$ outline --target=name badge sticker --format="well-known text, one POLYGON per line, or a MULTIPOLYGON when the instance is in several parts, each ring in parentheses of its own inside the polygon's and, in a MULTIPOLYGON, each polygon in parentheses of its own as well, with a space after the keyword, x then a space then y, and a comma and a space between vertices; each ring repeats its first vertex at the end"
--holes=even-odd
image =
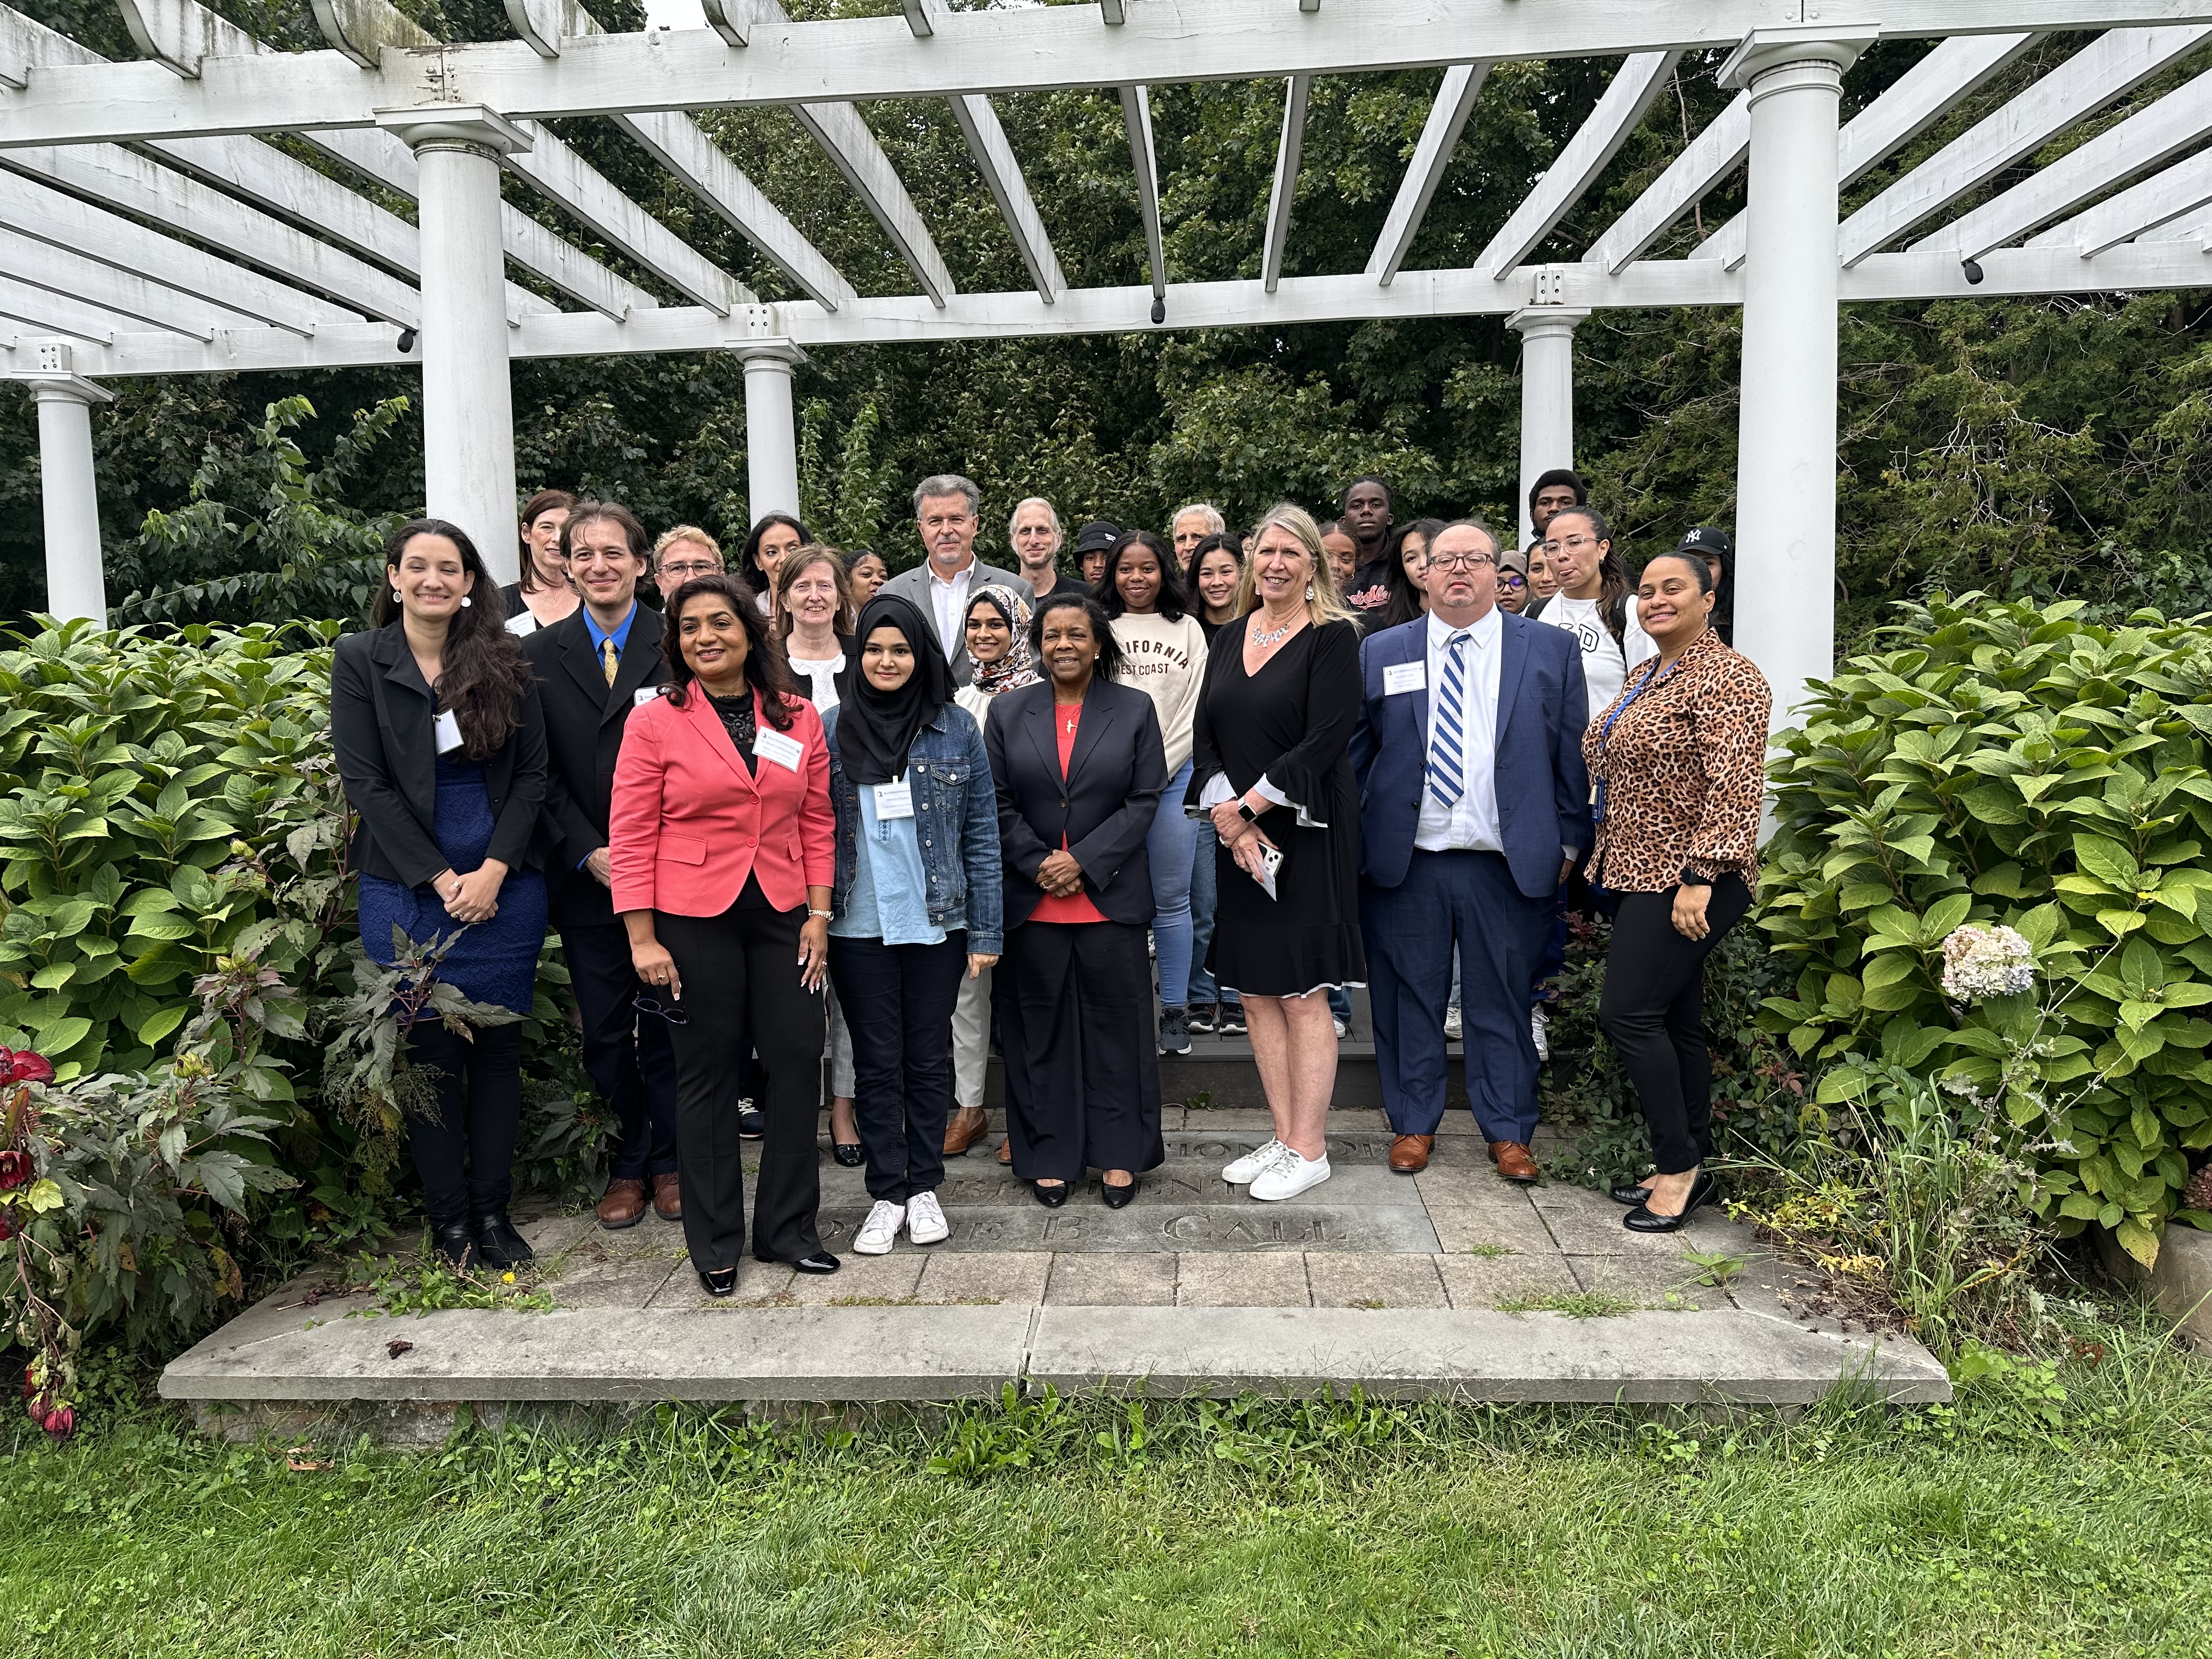
POLYGON ((878 819, 886 820, 911 818, 915 814, 911 786, 907 778, 903 776, 895 781, 872 786, 878 819))
POLYGON ((668 688, 663 685, 655 685, 636 689, 633 694, 633 708, 641 707, 656 700, 665 693, 668 688))
POLYGON ((799 770, 805 754, 805 745, 797 739, 764 726, 757 731, 753 748, 757 757, 769 760, 793 772, 799 770))
POLYGON ((1425 662, 1418 660, 1413 662, 1386 665, 1384 671, 1384 690, 1386 696, 1425 690, 1425 662))
POLYGON ((442 755, 461 747, 464 740, 454 712, 448 710, 437 714, 434 725, 436 752, 442 755))

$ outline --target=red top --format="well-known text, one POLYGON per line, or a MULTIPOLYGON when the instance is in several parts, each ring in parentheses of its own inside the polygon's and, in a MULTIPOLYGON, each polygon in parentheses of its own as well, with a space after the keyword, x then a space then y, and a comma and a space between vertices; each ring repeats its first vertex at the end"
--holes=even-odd
MULTIPOLYGON (((805 903, 808 886, 830 886, 834 876, 835 820, 828 790, 829 762, 821 722, 813 707, 801 699, 793 708, 788 741, 798 750, 795 768, 762 752, 753 770, 744 765, 709 699, 695 684, 681 708, 664 696, 635 710, 627 721, 613 784, 610 830, 612 900, 617 911, 655 909, 687 916, 716 917, 735 902, 751 875, 773 908, 786 911, 805 903)), ((775 733, 755 690, 756 719, 762 734, 775 733)))
MULTIPOLYGON (((1054 923, 1085 923, 1106 921, 1085 891, 1079 891, 1073 896, 1060 896, 1047 893, 1030 914, 1030 921, 1054 923)), ((1063 706, 1054 704, 1055 732, 1059 761, 1064 781, 1067 775, 1082 714, 1082 705, 1063 706)), ((1066 850, 1068 843, 1064 833, 1060 850, 1066 850)))

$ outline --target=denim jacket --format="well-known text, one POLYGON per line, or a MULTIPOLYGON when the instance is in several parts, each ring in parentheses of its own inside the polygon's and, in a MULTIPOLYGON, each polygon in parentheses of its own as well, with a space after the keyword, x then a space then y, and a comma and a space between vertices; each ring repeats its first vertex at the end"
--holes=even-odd
MULTIPOLYGON (((924 867, 929 885, 928 913, 933 924, 947 931, 967 931, 967 950, 975 955, 997 955, 1002 951, 1002 880, 996 793, 981 731, 967 711, 949 702, 917 732, 909 753, 908 774, 924 867)), ((830 763, 830 791, 836 816, 836 852, 832 908, 839 919, 846 914, 857 862, 856 840, 860 817, 859 787, 844 769, 837 742, 838 708, 822 715, 830 763)))

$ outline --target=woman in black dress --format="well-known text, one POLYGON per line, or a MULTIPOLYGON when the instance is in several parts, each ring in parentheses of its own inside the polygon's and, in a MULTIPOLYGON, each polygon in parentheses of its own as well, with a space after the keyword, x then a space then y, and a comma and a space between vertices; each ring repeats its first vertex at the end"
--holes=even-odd
POLYGON ((1313 519, 1285 504, 1268 512, 1255 531, 1239 591, 1243 616, 1216 634, 1197 716, 1189 805, 1210 818, 1218 836, 1217 924, 1206 966, 1217 981, 1237 987, 1274 1127, 1273 1139, 1225 1168, 1223 1178, 1267 1202, 1287 1199, 1328 1178, 1324 1127, 1337 1065, 1336 1036, 1325 991, 1364 981, 1364 957, 1358 919, 1358 793, 1346 752, 1361 697, 1358 623, 1339 592, 1313 519))

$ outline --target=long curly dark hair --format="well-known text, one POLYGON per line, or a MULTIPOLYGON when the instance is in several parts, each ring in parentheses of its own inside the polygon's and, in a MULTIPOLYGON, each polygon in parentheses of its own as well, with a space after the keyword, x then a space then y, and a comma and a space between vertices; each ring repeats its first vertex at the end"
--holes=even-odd
POLYGON ((448 623, 439 681, 434 689, 440 708, 455 714, 466 756, 481 762, 500 751, 519 722, 519 707, 535 683, 516 639, 505 630, 506 607, 498 586, 466 532, 450 521, 424 517, 402 525, 386 542, 386 579, 372 606, 372 623, 380 629, 398 620, 402 611, 392 580, 410 543, 420 537, 441 536, 453 542, 459 552, 465 573, 473 579, 464 605, 448 623))
POLYGON ((762 707, 770 725, 779 731, 788 731, 799 696, 780 642, 770 635, 767 619, 758 610, 748 583, 732 573, 713 573, 691 579, 678 587, 666 604, 663 653, 671 672, 669 699, 676 707, 684 707, 696 674, 682 653, 681 621, 686 605, 695 598, 714 595, 724 599, 740 620, 748 639, 744 672, 748 685, 760 691, 762 707))
POLYGON ((1189 609, 1188 579, 1162 538, 1147 530, 1126 531, 1110 547, 1094 594, 1109 619, 1120 617, 1127 609, 1119 591, 1117 579, 1120 562, 1133 550, 1141 548, 1153 554, 1160 572, 1160 584, 1154 607, 1161 617, 1170 622, 1180 621, 1189 609))

